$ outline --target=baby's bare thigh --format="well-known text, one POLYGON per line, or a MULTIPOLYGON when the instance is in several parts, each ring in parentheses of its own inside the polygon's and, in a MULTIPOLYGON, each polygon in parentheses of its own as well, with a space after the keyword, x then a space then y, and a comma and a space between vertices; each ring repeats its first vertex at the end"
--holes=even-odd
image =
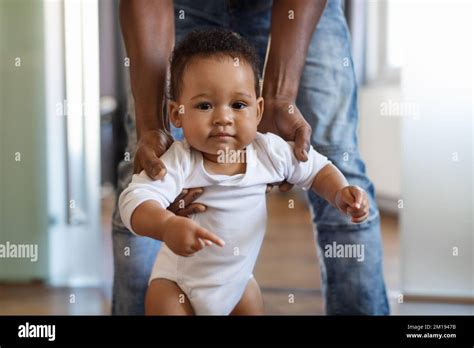
POLYGON ((174 282, 167 279, 159 278, 151 281, 146 294, 145 303, 145 315, 194 315, 194 312, 188 298, 179 286, 174 282))
POLYGON ((264 309, 263 298, 258 283, 253 276, 249 281, 243 294, 241 299, 231 313, 231 315, 264 315, 264 309))

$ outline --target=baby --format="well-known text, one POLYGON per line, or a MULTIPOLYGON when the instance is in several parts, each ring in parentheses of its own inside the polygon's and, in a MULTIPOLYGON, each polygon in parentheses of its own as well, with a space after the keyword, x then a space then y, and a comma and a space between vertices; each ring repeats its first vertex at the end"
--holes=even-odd
POLYGON ((256 131, 262 116, 265 101, 260 96, 258 58, 253 48, 237 34, 221 29, 205 29, 190 33, 174 50, 171 65, 169 117, 175 127, 182 128, 185 140, 173 144, 161 158, 168 171, 162 180, 153 181, 143 172, 133 176, 132 182, 119 198, 120 213, 125 226, 135 234, 163 241, 151 274, 145 304, 145 314, 160 315, 250 315, 263 314, 263 302, 259 287, 252 274, 264 236, 266 225, 266 184, 286 181, 301 187, 305 190, 311 189, 345 214, 351 215, 353 223, 367 219, 369 209, 367 196, 362 189, 349 185, 342 174, 328 159, 311 148, 307 152, 307 162, 299 162, 293 152, 293 144, 271 133, 263 134, 256 131), (198 201, 208 207, 206 211, 187 218, 177 216, 166 209, 185 188, 203 187, 204 191, 198 201))

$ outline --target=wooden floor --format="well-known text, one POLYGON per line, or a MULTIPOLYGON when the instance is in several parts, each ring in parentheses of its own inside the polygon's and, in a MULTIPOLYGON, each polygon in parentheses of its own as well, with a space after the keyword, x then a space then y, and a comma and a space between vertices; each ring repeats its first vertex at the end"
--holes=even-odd
MULTIPOLYGON (((304 195, 296 190, 283 195, 275 189, 268 197, 268 206, 269 216, 267 234, 254 273, 263 291, 266 313, 272 315, 323 315, 324 311, 320 289, 319 268, 316 253, 314 235, 310 215, 304 195), (291 198, 295 205, 293 209, 287 207, 291 198)), ((103 289, 91 288, 53 288, 38 284, 0 284, 0 315, 24 315, 28 314, 45 315, 51 314, 64 315, 98 315, 110 313, 110 304, 112 277, 112 259, 110 218, 114 202, 113 196, 110 195, 103 200, 102 226, 103 225, 105 285, 103 289)), ((473 314, 474 305, 420 302, 406 302, 400 305, 397 301, 399 282, 399 244, 398 223, 395 217, 382 215, 382 234, 384 246, 384 269, 392 314, 473 314)))

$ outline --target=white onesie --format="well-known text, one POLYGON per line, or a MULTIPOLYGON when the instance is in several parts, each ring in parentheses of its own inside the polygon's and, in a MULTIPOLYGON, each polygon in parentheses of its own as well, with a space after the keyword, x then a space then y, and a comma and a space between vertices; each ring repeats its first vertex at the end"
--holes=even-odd
POLYGON ((216 234, 226 242, 225 247, 207 246, 190 257, 182 257, 175 254, 163 243, 154 265, 150 279, 163 278, 176 282, 188 297, 196 315, 228 315, 239 301, 250 278, 265 234, 267 213, 265 192, 267 184, 285 180, 306 190, 310 188, 317 173, 330 161, 311 147, 307 162, 299 162, 293 154, 294 145, 271 133, 263 134, 257 133, 256 139, 246 148, 247 166, 245 174, 239 174, 230 176, 209 174, 205 169, 201 152, 192 149, 186 141, 174 143, 161 158, 168 170, 164 180, 152 181, 143 171, 138 175, 134 175, 131 183, 122 193, 119 199, 119 208, 124 225, 134 233, 131 227, 131 216, 136 207, 147 200, 157 201, 163 208, 167 208, 185 188, 203 187, 204 191, 197 201, 207 206, 207 211, 190 216, 199 225, 216 234))

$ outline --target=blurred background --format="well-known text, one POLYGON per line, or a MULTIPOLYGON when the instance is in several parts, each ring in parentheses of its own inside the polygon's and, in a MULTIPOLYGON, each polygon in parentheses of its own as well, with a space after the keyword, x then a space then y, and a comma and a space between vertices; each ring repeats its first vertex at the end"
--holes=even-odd
MULTIPOLYGON (((118 0, 0 0, 0 308, 0 314, 110 314, 112 273, 111 216, 115 202, 116 166, 124 157, 126 137, 123 125, 126 109, 128 67, 118 22, 118 0), (37 249, 37 257, 22 257, 5 252, 12 245, 27 245, 37 249)), ((382 217, 385 276, 392 314, 474 314, 473 213, 473 3, 469 1, 352 0, 345 2, 345 11, 351 32, 355 67, 359 85, 360 149, 370 178, 374 181, 382 217)), ((255 273, 263 291, 267 314, 324 314, 311 216, 303 193, 295 189, 285 195, 276 191, 268 195, 269 220, 267 234, 255 273), (294 208, 289 208, 289 200, 294 200, 294 208)))

